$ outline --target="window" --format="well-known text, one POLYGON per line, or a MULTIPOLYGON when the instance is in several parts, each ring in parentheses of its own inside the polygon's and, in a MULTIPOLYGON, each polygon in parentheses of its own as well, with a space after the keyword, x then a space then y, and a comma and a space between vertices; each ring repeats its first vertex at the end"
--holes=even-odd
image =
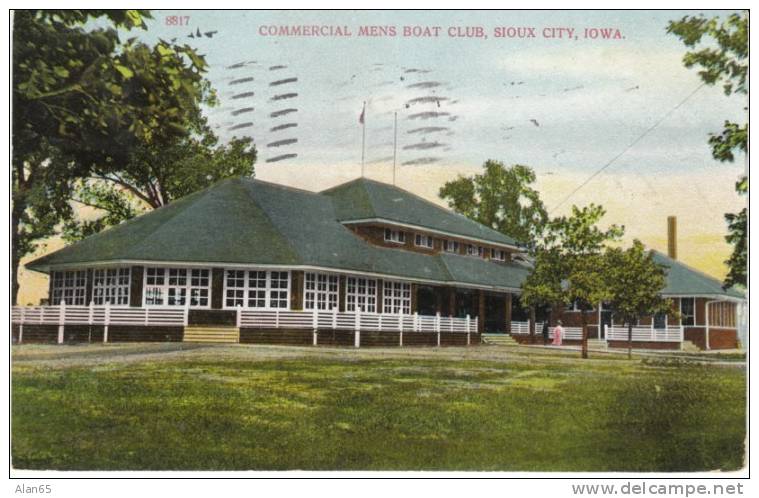
POLYGON ((266 308, 289 309, 289 272, 285 271, 231 270, 225 270, 225 307, 232 308, 239 306, 249 308, 266 308))
POLYGON ((348 277, 346 281, 346 311, 354 311, 358 309, 363 312, 375 313, 377 310, 377 280, 364 278, 348 277))
POLYGON ((681 325, 686 326, 695 326, 695 298, 690 297, 690 298, 685 297, 680 299, 680 303, 681 325))
POLYGON ((667 314, 665 313, 656 313, 653 318, 653 324, 655 329, 665 329, 667 324, 667 314))
POLYGON ((164 268, 147 267, 145 275, 144 302, 146 306, 185 306, 189 295, 189 306, 194 307, 208 307, 210 295, 210 269, 164 268))
POLYGON ((491 251, 491 259, 498 261, 506 261, 506 252, 505 250, 492 248, 491 251))
POLYGON ((404 314, 411 314, 411 286, 409 283, 390 281, 384 281, 383 288, 383 309, 385 313, 404 314))
POLYGON ((57 271, 52 273, 52 296, 50 296, 52 305, 60 305, 63 300, 68 305, 86 305, 86 293, 87 277, 86 270, 71 270, 69 271, 57 271))
POLYGON ((304 309, 331 310, 338 306, 338 293, 339 285, 338 276, 318 273, 305 273, 304 309))
POLYGON ((454 253, 459 253, 459 251, 460 245, 458 241, 444 240, 443 241, 443 249, 445 252, 454 253))
POLYGON ((431 236, 420 234, 416 234, 415 239, 415 246, 431 249, 433 248, 433 239, 431 236))
POLYGON ((392 230, 387 227, 384 232, 384 239, 386 242, 390 242, 402 244, 405 243, 405 232, 396 230, 392 230))
POLYGON ((95 305, 103 305, 107 302, 114 305, 129 305, 130 276, 130 268, 122 268, 95 269, 93 273, 93 295, 92 299, 95 305))
POLYGON ((480 246, 476 246, 471 244, 467 244, 466 248, 467 250, 467 255, 472 256, 483 257, 484 253, 484 248, 480 246))

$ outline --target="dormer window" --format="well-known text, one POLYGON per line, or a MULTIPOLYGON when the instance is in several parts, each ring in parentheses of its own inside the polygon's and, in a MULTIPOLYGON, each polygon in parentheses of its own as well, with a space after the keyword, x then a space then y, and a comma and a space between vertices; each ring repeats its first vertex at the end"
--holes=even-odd
POLYGON ((467 244, 466 248, 467 250, 467 255, 472 256, 479 257, 483 257, 484 255, 484 249, 482 246, 478 246, 471 244, 467 244))
POLYGON ((491 259, 497 261, 505 262, 506 260, 506 252, 505 250, 492 248, 491 251, 491 259))
POLYGON ((420 234, 415 234, 415 244, 417 247, 421 247, 429 249, 433 249, 433 239, 431 236, 420 234))
POLYGON ((385 242, 388 242, 400 244, 405 244, 405 232, 396 230, 392 230, 387 227, 384 232, 384 238, 385 242))
POLYGON ((443 249, 445 252, 454 253, 459 253, 460 245, 458 241, 444 240, 443 241, 443 249))

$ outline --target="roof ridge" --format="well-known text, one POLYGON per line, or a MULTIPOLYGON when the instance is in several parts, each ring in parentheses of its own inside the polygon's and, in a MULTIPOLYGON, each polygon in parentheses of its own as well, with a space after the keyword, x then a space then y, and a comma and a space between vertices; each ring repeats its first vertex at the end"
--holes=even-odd
MULTIPOLYGON (((175 208, 178 201, 185 205, 180 207, 177 211, 161 223, 153 230, 149 231, 145 236, 138 239, 140 243, 152 237, 155 233, 164 228, 166 224, 175 219, 179 215, 192 206, 200 199, 204 198, 209 192, 222 184, 231 182, 237 180, 237 178, 228 178, 219 181, 212 185, 201 190, 194 192, 175 201, 175 208), (195 198, 195 202, 186 202, 184 201, 191 198, 195 198)), ((141 216, 137 216, 129 220, 137 220, 141 216)), ((162 206, 159 210, 165 207, 172 206, 171 202, 168 206, 162 206)), ((127 252, 131 252, 131 246, 127 252)), ((157 209, 152 212, 158 211, 157 209)))
MULTIPOLYGON (((251 190, 251 186, 257 181, 247 181, 245 187, 245 194, 249 197, 252 202, 260 211, 272 227, 285 243, 290 250, 292 254, 298 258, 302 262, 303 258, 296 248, 291 242, 289 237, 284 236, 281 231, 279 226, 274 222, 265 209, 261 206, 251 190)), ((262 182, 271 185, 270 182, 262 182)))

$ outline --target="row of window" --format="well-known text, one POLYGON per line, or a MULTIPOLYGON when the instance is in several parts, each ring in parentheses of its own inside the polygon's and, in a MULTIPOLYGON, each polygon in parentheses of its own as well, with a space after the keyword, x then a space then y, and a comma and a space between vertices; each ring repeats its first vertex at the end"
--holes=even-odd
MULTIPOLYGON (((210 269, 167 268, 148 267, 145 272, 144 301, 145 306, 185 306, 188 302, 191 307, 210 307, 211 278, 210 269)), ((225 308, 239 307, 269 309, 288 309, 290 297, 290 275, 288 271, 226 270, 224 284, 225 308)), ((97 305, 108 303, 115 305, 129 305, 130 268, 110 268, 93 270, 93 302, 97 305)), ((339 279, 337 275, 310 272, 305 274, 304 291, 304 309, 331 310, 338 307, 339 279)), ((85 270, 52 272, 52 285, 51 304, 56 305, 64 301, 72 305, 86 305, 87 274, 85 270)), ((346 311, 377 312, 379 308, 377 288, 379 280, 360 277, 346 277, 346 311)), ((381 308, 383 312, 411 314, 411 285, 404 282, 384 281, 381 308)))
MULTIPOLYGON (((148 267, 145 274, 144 301, 146 306, 184 306, 188 298, 191 307, 210 307, 210 269, 164 268, 148 267)), ((239 306, 248 308, 289 309, 290 289, 290 276, 288 271, 225 270, 225 307, 232 308, 239 306)), ((108 303, 116 305, 129 305, 130 267, 118 268, 97 269, 93 271, 93 292, 92 301, 97 305, 108 303)), ((331 310, 338 306, 339 280, 337 275, 317 273, 305 273, 304 309, 331 310)), ((62 301, 74 305, 86 305, 87 274, 85 270, 53 271, 51 304, 56 305, 62 301)), ((378 312, 377 280, 363 277, 346 277, 346 311, 378 312)), ((398 313, 409 314, 411 307, 411 291, 409 283, 384 281, 381 308, 385 313, 398 313)), ((680 298, 681 325, 692 327, 695 323, 695 298, 680 298)), ((663 314, 656 322, 666 321, 663 314)), ((575 302, 572 309, 580 310, 575 302)))
MULTIPOLYGON (((488 249, 482 246, 471 244, 466 244, 465 249, 465 255, 484 258, 486 254, 493 260, 500 261, 506 261, 507 257, 507 250, 492 248, 488 249)), ((406 240, 406 232, 387 228, 384 231, 384 238, 385 242, 401 244, 405 244, 406 240)), ((434 245, 434 239, 432 236, 416 233, 414 239, 415 246, 427 249, 433 249, 434 245)), ((452 240, 442 239, 442 251, 450 253, 460 253, 460 242, 452 240)))

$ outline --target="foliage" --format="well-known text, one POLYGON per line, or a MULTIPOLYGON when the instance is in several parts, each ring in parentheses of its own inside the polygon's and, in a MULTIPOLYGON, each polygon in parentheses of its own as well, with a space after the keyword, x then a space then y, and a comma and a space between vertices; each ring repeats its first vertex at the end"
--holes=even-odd
POLYGON ((93 169, 116 170, 126 164, 137 143, 159 148, 191 133, 185 124, 196 122, 200 115, 200 102, 212 103, 216 100, 203 74, 206 69, 205 61, 189 45, 178 46, 162 41, 151 47, 132 38, 121 42, 117 29, 145 28, 146 11, 68 11, 18 10, 13 14, 12 147, 12 299, 15 303, 18 287, 18 266, 21 258, 35 250, 40 240, 53 234, 60 219, 72 214, 67 202, 77 182, 88 177, 93 169), (85 29, 84 24, 93 19, 106 26, 85 29))
POLYGON ((218 139, 203 122, 200 127, 202 135, 187 137, 165 147, 145 146, 136 147, 127 165, 120 171, 94 169, 91 177, 78 183, 72 199, 81 204, 97 209, 100 216, 94 219, 82 218, 75 216, 68 217, 64 229, 64 238, 69 241, 77 240, 129 219, 148 209, 156 209, 184 196, 207 187, 225 178, 253 175, 256 151, 250 138, 234 139, 227 144, 219 144, 218 139))
POLYGON ((614 224, 603 230, 597 225, 605 213, 603 207, 592 204, 583 208, 572 206, 572 215, 559 217, 548 222, 543 239, 537 246, 534 268, 523 284, 523 292, 520 298, 525 306, 551 306, 577 304, 580 309, 583 326, 582 355, 587 358, 587 314, 599 303, 607 299, 607 294, 603 261, 603 252, 607 243, 617 240, 623 235, 624 228, 614 224))
MULTIPOLYGON (((682 61, 686 67, 700 67, 699 74, 703 82, 710 85, 721 84, 726 95, 735 93, 748 94, 748 36, 749 28, 748 11, 728 16, 722 23, 717 17, 709 18, 702 16, 686 16, 678 21, 670 21, 667 31, 679 37, 688 48, 693 49, 685 54, 682 61)), ((728 234, 725 239, 733 246, 733 253, 726 263, 730 269, 723 285, 727 288, 737 284, 746 286, 747 274, 747 237, 746 208, 736 214, 729 213, 724 216, 728 224, 728 234)), ((742 125, 725 120, 723 131, 718 134, 712 134, 709 139, 713 157, 722 162, 734 162, 736 152, 747 153, 748 135, 748 122, 742 125)), ((748 189, 747 179, 745 175, 736 186, 736 191, 740 194, 745 194, 748 189)))
POLYGON ((446 183, 439 191, 439 196, 448 201, 448 205, 456 212, 505 234, 528 247, 537 238, 548 219, 547 212, 538 192, 531 185, 537 180, 534 171, 526 165, 514 165, 507 168, 501 161, 489 160, 483 164, 484 172, 470 177, 460 176, 455 180, 446 183))
POLYGON ((631 350, 631 336, 633 324, 641 317, 658 313, 674 313, 672 302, 661 297, 661 292, 666 284, 666 267, 655 262, 651 251, 646 251, 642 243, 637 238, 629 249, 614 248, 609 250, 605 256, 606 280, 609 306, 614 316, 628 324, 628 350, 631 350))
POLYGON ((316 349, 296 355, 285 348, 195 348, 180 344, 107 345, 13 347, 11 403, 11 456, 14 468, 54 470, 441 470, 642 472, 736 470, 744 465, 746 430, 746 377, 744 369, 684 365, 653 368, 611 356, 604 362, 580 362, 563 353, 535 351, 509 353, 509 362, 493 361, 487 349, 469 348, 466 355, 411 348, 382 356, 353 350, 347 355, 316 349))

